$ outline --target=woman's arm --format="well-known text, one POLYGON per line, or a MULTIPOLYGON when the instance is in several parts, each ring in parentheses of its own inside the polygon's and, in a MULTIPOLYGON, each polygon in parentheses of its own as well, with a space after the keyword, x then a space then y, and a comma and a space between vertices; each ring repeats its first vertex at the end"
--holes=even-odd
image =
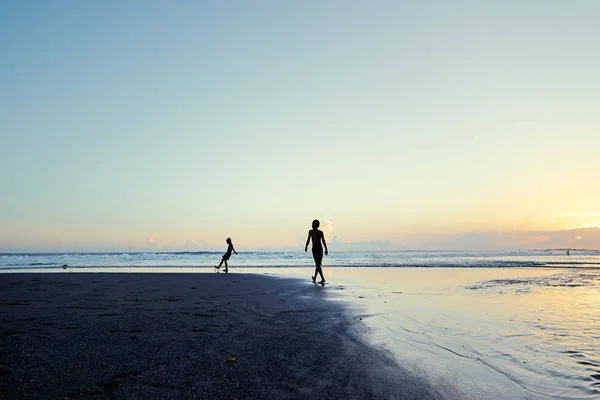
POLYGON ((308 233, 308 236, 305 247, 305 253, 307 250, 307 248, 309 244, 311 236, 310 234, 310 230, 308 233))

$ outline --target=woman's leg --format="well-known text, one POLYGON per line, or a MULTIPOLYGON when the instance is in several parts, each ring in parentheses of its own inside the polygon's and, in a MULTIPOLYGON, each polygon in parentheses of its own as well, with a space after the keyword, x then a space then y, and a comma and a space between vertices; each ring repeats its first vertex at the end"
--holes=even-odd
POLYGON ((323 281, 325 281, 324 280, 321 267, 323 255, 323 249, 321 248, 317 248, 313 247, 312 252, 313 252, 313 256, 315 263, 316 266, 314 279, 316 279, 318 274, 320 274, 323 281))

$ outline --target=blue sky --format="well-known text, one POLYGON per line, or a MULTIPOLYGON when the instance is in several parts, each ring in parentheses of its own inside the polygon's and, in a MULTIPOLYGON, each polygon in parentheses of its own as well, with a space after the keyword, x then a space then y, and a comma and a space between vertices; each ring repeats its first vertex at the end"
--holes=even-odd
POLYGON ((518 246, 543 247, 544 239, 513 239, 530 233, 600 227, 599 147, 600 143, 600 3, 593 1, 518 1, 232 2, 96 1, 0 1, 0 251, 96 250, 195 249, 221 245, 229 235, 241 249, 302 245, 313 218, 323 219, 329 236, 351 248, 353 242, 391 242, 403 248, 431 246, 489 249, 518 246))

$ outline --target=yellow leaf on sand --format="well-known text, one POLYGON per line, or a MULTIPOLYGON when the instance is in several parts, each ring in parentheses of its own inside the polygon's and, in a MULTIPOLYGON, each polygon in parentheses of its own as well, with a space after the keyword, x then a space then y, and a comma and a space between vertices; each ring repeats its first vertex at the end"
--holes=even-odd
POLYGON ((225 361, 230 362, 234 362, 236 361, 236 357, 230 357, 225 361))

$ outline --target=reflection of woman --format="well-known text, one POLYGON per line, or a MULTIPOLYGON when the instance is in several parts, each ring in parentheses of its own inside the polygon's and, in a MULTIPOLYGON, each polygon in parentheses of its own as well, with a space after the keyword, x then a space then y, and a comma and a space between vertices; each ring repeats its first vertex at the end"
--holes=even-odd
POLYGON ((328 255, 328 251, 326 242, 322 231, 318 229, 321 223, 317 220, 312 221, 312 227, 313 229, 308 232, 308 236, 307 241, 305 247, 305 251, 307 251, 308 245, 311 239, 313 244, 312 251, 316 267, 314 276, 311 276, 313 283, 316 279, 318 273, 321 277, 320 283, 326 283, 322 271, 323 245, 325 249, 325 255, 328 255))

